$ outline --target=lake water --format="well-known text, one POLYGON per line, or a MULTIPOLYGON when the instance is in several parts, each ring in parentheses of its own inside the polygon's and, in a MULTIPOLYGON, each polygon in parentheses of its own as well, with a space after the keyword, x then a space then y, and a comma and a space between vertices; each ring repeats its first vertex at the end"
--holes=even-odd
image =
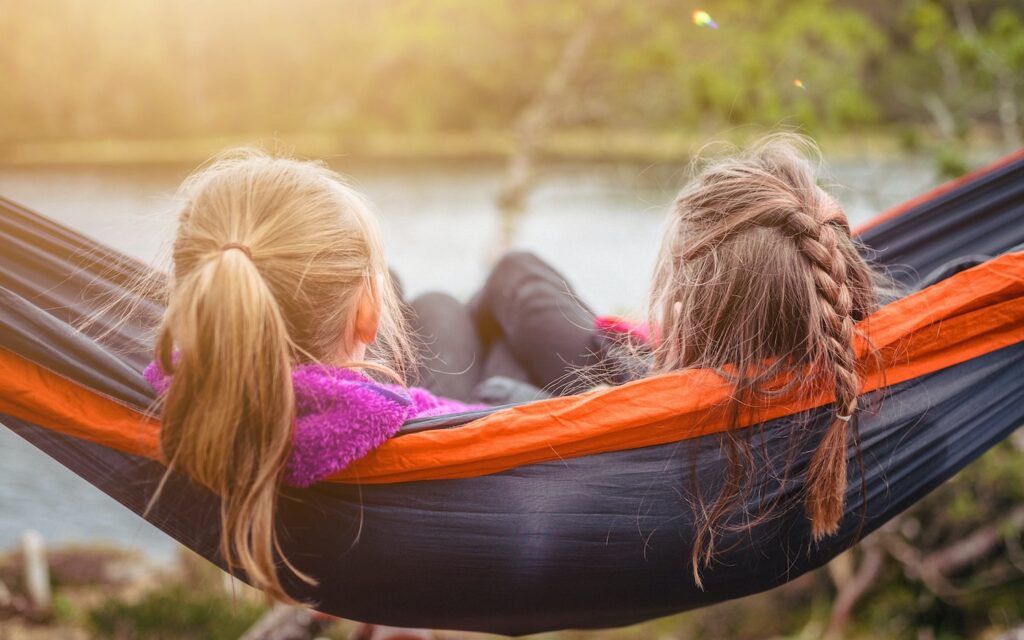
MULTIPOLYGON (((512 246, 535 251, 563 272, 597 312, 631 313, 640 309, 666 212, 685 175, 681 166, 598 166, 555 167, 545 171, 516 230, 512 246)), ((410 296, 436 288, 465 299, 473 293, 495 258, 500 224, 493 201, 502 179, 501 165, 341 165, 334 167, 349 175, 354 186, 368 195, 378 211, 391 264, 400 275, 410 296)), ((0 167, 0 193, 134 256, 153 263, 166 254, 166 244, 174 225, 173 190, 189 170, 185 168, 43 168, 21 169, 0 167)), ((0 426, 0 550, 12 546, 25 529, 39 530, 49 543, 107 541, 142 550, 158 560, 172 557, 174 542, 0 426)), ((929 162, 903 160, 886 162, 834 162, 830 168, 833 180, 844 187, 836 191, 854 225, 936 184, 929 162)))

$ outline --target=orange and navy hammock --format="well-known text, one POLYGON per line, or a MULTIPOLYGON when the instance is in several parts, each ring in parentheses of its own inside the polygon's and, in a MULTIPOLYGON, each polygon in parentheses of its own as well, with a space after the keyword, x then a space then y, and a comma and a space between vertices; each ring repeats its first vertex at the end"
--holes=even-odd
MULTIPOLYGON (((295 566, 319 580, 314 588, 283 576, 292 595, 342 617, 401 626, 464 629, 517 634, 571 627, 612 627, 715 603, 775 587, 825 563, 916 501, 1024 423, 1024 252, 1014 248, 1024 241, 1024 155, 1023 151, 877 218, 860 237, 911 288, 958 257, 963 269, 882 308, 860 326, 886 358, 885 369, 868 375, 868 410, 860 412, 857 426, 863 453, 863 473, 851 454, 847 510, 838 534, 815 545, 801 505, 802 478, 808 455, 831 415, 824 396, 808 403, 775 403, 742 432, 754 442, 758 485, 749 498, 748 514, 778 503, 773 515, 743 533, 723 533, 714 565, 703 572, 704 590, 695 587, 690 564, 695 490, 712 496, 722 482, 723 386, 705 370, 652 377, 615 388, 507 408, 411 423, 396 437, 342 473, 308 490, 282 490, 280 528, 284 551, 295 566), (789 429, 795 417, 807 421, 811 428, 789 429)), ((0 422, 136 513, 143 514, 164 469, 156 459, 158 425, 143 414, 154 398, 139 372, 149 358, 145 335, 163 309, 156 300, 139 299, 137 313, 125 324, 110 316, 79 332, 73 329, 150 269, 9 201, 0 200, 0 422)), ((219 521, 217 497, 174 475, 147 519, 183 544, 218 563, 219 521)))

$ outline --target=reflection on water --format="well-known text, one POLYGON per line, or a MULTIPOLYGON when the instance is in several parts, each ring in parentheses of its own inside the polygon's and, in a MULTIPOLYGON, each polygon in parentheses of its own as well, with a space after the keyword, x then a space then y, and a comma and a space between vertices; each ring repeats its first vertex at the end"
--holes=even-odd
MULTIPOLYGON (((684 172, 675 166, 640 167, 560 167, 546 171, 529 201, 529 209, 517 227, 514 246, 535 251, 568 276, 585 300, 599 312, 630 313, 640 309, 666 211, 680 185, 684 172)), ((390 166, 351 165, 335 167, 349 175, 354 186, 369 195, 380 217, 390 261, 411 297, 431 289, 442 289, 466 299, 479 285, 495 255, 499 225, 493 201, 503 175, 500 165, 390 166)), ((0 194, 37 210, 125 252, 153 263, 164 253, 173 227, 173 190, 188 171, 184 168, 136 169, 90 168, 0 169, 0 194)), ((109 539, 165 558, 174 546, 169 539, 7 431, 0 428, 0 548, 11 545, 25 528, 36 528, 50 541, 109 539)), ((887 207, 920 193, 934 183, 929 163, 902 161, 887 163, 834 163, 833 179, 844 187, 837 192, 855 226, 887 207)))
POLYGON ((161 561, 173 558, 174 544, 171 539, 129 511, 5 428, 0 427, 0 551, 14 545, 26 529, 38 530, 49 544, 88 541, 112 541, 121 546, 142 550, 161 561))

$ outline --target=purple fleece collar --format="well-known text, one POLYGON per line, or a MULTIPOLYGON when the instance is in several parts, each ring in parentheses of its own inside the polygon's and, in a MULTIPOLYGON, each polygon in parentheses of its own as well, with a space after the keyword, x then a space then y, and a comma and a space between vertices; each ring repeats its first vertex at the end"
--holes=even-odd
MULTIPOLYGON (((365 456, 397 432, 405 421, 415 417, 450 414, 482 407, 435 396, 424 389, 380 384, 358 371, 306 363, 294 368, 292 374, 296 403, 296 418, 293 434, 293 446, 284 481, 291 486, 308 486, 343 469, 356 460, 365 456)), ((166 393, 172 379, 153 361, 144 372, 144 377, 159 394, 166 393)))

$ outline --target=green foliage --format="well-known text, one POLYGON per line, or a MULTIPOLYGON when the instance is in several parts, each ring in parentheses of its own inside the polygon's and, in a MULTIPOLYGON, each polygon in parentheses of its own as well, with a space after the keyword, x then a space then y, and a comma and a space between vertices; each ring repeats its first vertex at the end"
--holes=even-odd
POLYGON ((82 612, 64 595, 58 592, 54 594, 53 601, 53 617, 55 621, 61 624, 78 624, 82 622, 82 612))
POLYGON ((899 144, 900 148, 911 153, 921 150, 923 143, 922 137, 918 129, 911 127, 904 126, 898 130, 899 144))
POLYGON ((89 613, 92 626, 99 637, 120 640, 140 639, 171 640, 236 640, 262 615, 263 607, 242 601, 233 602, 221 595, 216 595, 206 590, 196 590, 183 583, 174 583, 149 592, 136 602, 111 599, 89 613))
POLYGON ((1022 124, 1019 114, 1024 101, 1024 28, 1019 11, 1006 2, 959 0, 955 3, 935 0, 914 0, 894 16, 900 26, 895 35, 910 40, 912 54, 898 57, 885 77, 886 83, 895 83, 899 99, 934 122, 947 142, 960 140, 980 123, 1000 127, 1003 140, 1007 146, 1019 146, 1022 124))
POLYGON ((966 156, 963 150, 960 146, 944 146, 937 151, 934 160, 938 176, 943 179, 949 179, 956 178, 968 172, 968 164, 966 156))
MULTIPOLYGON (((857 626, 865 631, 889 629, 883 636, 891 638, 916 638, 920 629, 926 629, 936 637, 980 637, 983 630, 993 627, 1005 629, 1024 624, 1024 571, 1021 567, 1020 547, 1024 542, 1024 530, 1004 524, 1000 531, 1003 542, 965 568, 946 577, 939 593, 908 568, 890 559, 881 577, 865 597, 857 613, 857 626)), ((938 489, 901 517, 900 537, 924 558, 964 539, 980 528, 998 523, 1010 510, 1024 502, 1024 451, 1012 442, 1004 442, 970 465, 954 479, 938 489)))
POLYGON ((558 123, 595 129, 678 130, 714 133, 733 125, 794 126, 814 132, 847 131, 896 121, 906 127, 937 126, 948 143, 977 126, 1014 127, 1008 103, 1020 107, 1024 89, 1024 21, 1014 0, 911 0, 901 3, 861 0, 717 0, 700 6, 693 0, 489 0, 291 1, 111 0, 100 7, 75 0, 0 0, 0 64, 6 87, 0 94, 0 146, 25 141, 206 136, 316 132, 354 139, 373 131, 429 133, 511 130, 522 109, 541 88, 574 33, 594 21, 597 33, 582 70, 569 80, 558 123), (696 27, 689 14, 699 7, 710 11, 720 28, 696 27))

